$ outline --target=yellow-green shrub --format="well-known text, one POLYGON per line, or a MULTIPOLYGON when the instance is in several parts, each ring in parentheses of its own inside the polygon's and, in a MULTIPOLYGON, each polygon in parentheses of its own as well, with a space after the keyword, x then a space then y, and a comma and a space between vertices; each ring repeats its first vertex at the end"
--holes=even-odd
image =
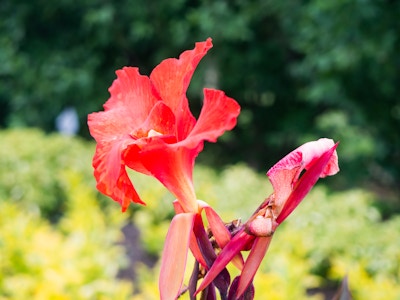
POLYGON ((124 249, 116 244, 122 240, 120 230, 125 218, 101 211, 93 191, 83 183, 79 174, 72 172, 65 172, 65 182, 69 183, 68 187, 67 210, 56 227, 45 220, 36 212, 25 208, 23 205, 8 200, 0 202, 0 252, 2 256, 0 262, 0 299, 122 299, 128 299, 132 291, 132 287, 130 283, 120 281, 116 279, 117 272, 126 262, 124 249))

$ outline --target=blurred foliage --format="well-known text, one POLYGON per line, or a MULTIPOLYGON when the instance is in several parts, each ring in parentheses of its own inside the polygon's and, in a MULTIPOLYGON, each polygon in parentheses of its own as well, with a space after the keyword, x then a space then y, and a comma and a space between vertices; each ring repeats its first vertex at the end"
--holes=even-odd
POLYGON ((94 145, 86 143, 81 140, 58 135, 46 135, 38 129, 0 131, 0 140, 1 144, 0 151, 0 181, 1 185, 0 192, 0 199, 6 199, 15 203, 29 206, 30 210, 37 210, 45 217, 53 221, 57 220, 65 208, 65 204, 70 192, 64 174, 67 171, 75 172, 83 176, 82 181, 88 186, 95 186, 95 181, 90 171, 94 145))
POLYGON ((298 144, 324 136, 341 141, 340 151, 342 175, 329 180, 339 187, 349 187, 359 182, 396 188, 400 178, 400 112, 399 57, 400 2, 388 0, 334 0, 288 1, 198 0, 116 1, 86 0, 80 1, 2 0, 0 6, 0 126, 37 126, 49 131, 53 130, 55 117, 66 107, 76 107, 81 121, 81 134, 87 138, 86 114, 99 110, 108 97, 107 88, 111 85, 115 70, 125 65, 139 66, 143 74, 148 74, 157 63, 168 57, 177 57, 183 50, 192 48, 195 41, 213 37, 215 46, 201 63, 189 91, 192 109, 198 114, 201 105, 200 96, 202 86, 221 88, 241 103, 242 112, 236 129, 222 138, 220 143, 207 147, 200 159, 204 162, 215 165, 244 161, 263 171, 298 144))
MULTIPOLYGON (((159 264, 154 268, 148 267, 145 261, 136 262, 128 261, 121 228, 132 222, 140 231, 140 238, 134 242, 156 258, 160 255, 168 225, 173 215, 172 197, 162 185, 152 178, 135 173, 129 174, 147 206, 133 206, 123 215, 118 204, 97 195, 90 164, 95 144, 54 134, 47 135, 38 130, 0 130, 1 151, 0 162, 1 175, 0 184, 0 299, 158 299, 158 284, 159 264), (132 283, 117 279, 118 270, 134 268, 136 281, 132 283)), ((319 292, 336 286, 348 274, 350 289, 355 299, 396 299, 400 297, 400 243, 400 219, 398 215, 384 216, 373 194, 357 189, 340 192, 332 192, 319 183, 294 213, 277 231, 255 281, 257 299, 324 299, 319 292)), ((200 165, 196 166, 194 179, 197 195, 215 208, 227 222, 237 218, 246 219, 272 190, 267 177, 256 173, 244 165, 238 164, 219 171, 200 165)), ((193 261, 191 257, 188 264, 188 277, 193 261)))
MULTIPOLYGON (((82 183, 79 173, 66 172, 64 178, 68 185, 69 194, 65 200, 67 208, 56 227, 40 216, 37 211, 31 209, 27 203, 16 203, 11 199, 3 198, 0 202, 0 299, 101 299, 128 299, 132 292, 132 283, 116 280, 117 272, 126 264, 125 249, 116 243, 122 240, 120 229, 124 221, 124 216, 119 213, 107 213, 100 208, 92 188, 82 183)), ((19 175, 16 171, 13 175, 19 175)))

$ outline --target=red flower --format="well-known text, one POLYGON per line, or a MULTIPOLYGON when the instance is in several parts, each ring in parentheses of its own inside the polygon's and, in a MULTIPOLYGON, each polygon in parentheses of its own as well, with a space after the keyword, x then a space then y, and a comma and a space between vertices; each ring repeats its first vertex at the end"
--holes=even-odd
POLYGON ((237 283, 234 287, 234 291, 229 292, 237 298, 238 298, 248 289, 252 290, 250 285, 261 262, 268 248, 275 230, 290 214, 304 198, 315 184, 319 178, 336 174, 339 170, 336 149, 337 145, 331 139, 321 139, 317 141, 306 143, 290 153, 273 166, 267 173, 275 192, 267 198, 260 206, 249 220, 243 227, 225 246, 206 275, 203 281, 199 287, 198 292, 202 290, 210 284, 223 268, 236 256, 242 251, 247 250, 251 251, 245 263, 237 283), (302 174, 305 169, 307 171, 302 174))
POLYGON ((198 207, 192 181, 192 175, 195 159, 203 148, 204 140, 215 142, 218 137, 235 126, 240 109, 238 104, 219 90, 204 89, 204 104, 197 122, 190 111, 186 94, 193 72, 202 58, 212 46, 211 38, 204 42, 196 43, 195 48, 182 53, 179 59, 166 59, 155 68, 149 77, 140 75, 137 68, 126 67, 116 72, 117 78, 109 89, 111 96, 104 106, 104 111, 90 114, 88 120, 90 132, 97 142, 96 152, 92 162, 98 190, 119 202, 124 212, 131 202, 144 204, 137 193, 127 174, 126 167, 145 174, 153 176, 161 182, 174 194, 185 211, 197 213, 198 207))

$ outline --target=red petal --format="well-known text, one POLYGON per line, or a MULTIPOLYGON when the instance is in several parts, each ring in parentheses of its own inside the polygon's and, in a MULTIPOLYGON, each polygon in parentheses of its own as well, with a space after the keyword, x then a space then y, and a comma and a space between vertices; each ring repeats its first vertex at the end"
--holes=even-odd
POLYGON ((232 259, 234 257, 238 254, 243 250, 245 246, 252 242, 256 238, 249 235, 243 231, 236 234, 220 253, 210 269, 207 273, 197 290, 196 293, 197 294, 209 285, 216 277, 226 266, 232 259))
POLYGON ((239 298, 245 291, 249 285, 252 281, 259 267, 259 266, 263 259, 267 250, 272 239, 272 236, 268 237, 264 237, 256 238, 250 253, 246 261, 240 277, 239 285, 237 291, 236 297, 239 298))
POLYGON ((96 152, 93 159, 94 175, 96 179, 98 190, 104 194, 109 196, 114 200, 120 203, 123 212, 129 207, 130 200, 136 203, 145 204, 140 198, 130 180, 125 169, 125 165, 122 163, 121 154, 125 147, 123 141, 116 143, 108 143, 98 144, 96 148, 96 152))
MULTIPOLYGON (((109 89, 111 96, 109 100, 104 105, 105 111, 118 109, 118 117, 112 121, 123 125, 125 130, 121 130, 117 132, 112 132, 115 134, 119 134, 122 132, 130 132, 130 129, 141 125, 147 118, 154 105, 158 100, 154 95, 152 91, 152 86, 148 77, 139 74, 138 68, 129 67, 125 67, 121 70, 116 70, 117 78, 109 89)), ((107 127, 102 129, 107 131, 107 127)))
MULTIPOLYGON (((231 239, 231 234, 228 230, 224 223, 216 212, 206 203, 202 201, 197 201, 200 205, 205 211, 209 226, 218 245, 222 250, 226 246, 231 239)), ((242 270, 244 263, 242 255, 240 253, 232 259, 232 263, 240 270, 242 270)))
MULTIPOLYGON (((296 175, 298 176, 293 178, 293 180, 296 181, 302 170, 311 167, 316 160, 334 145, 333 139, 322 138, 318 140, 306 143, 294 150, 283 158, 270 169, 267 174, 270 179, 274 177, 279 172, 283 170, 291 170, 296 169, 300 167, 302 169, 296 175)), ((337 156, 336 151, 327 165, 321 174, 321 177, 323 177, 336 174, 339 170, 337 156)))
POLYGON ((194 126, 195 120, 189 109, 188 102, 186 96, 186 92, 193 74, 198 64, 207 52, 212 46, 211 38, 206 40, 208 41, 204 42, 196 43, 194 50, 188 50, 182 53, 178 59, 171 58, 163 61, 152 71, 150 78, 159 97, 167 104, 176 115, 177 119, 177 136, 179 140, 183 140, 194 126))
POLYGON ((206 89, 204 105, 198 121, 190 134, 186 139, 175 144, 166 144, 155 140, 147 145, 143 145, 140 153, 140 157, 139 161, 145 166, 147 170, 168 188, 177 198, 180 201, 186 212, 195 212, 197 205, 192 182, 192 175, 195 158, 202 149, 204 140, 215 141, 224 131, 232 128, 236 123, 236 119, 240 111, 240 107, 233 99, 226 97, 224 93, 220 91, 206 89))
POLYGON ((150 171, 146 169, 141 160, 140 154, 142 149, 148 147, 153 143, 157 146, 163 148, 165 147, 164 142, 169 143, 175 143, 177 139, 173 136, 175 129, 175 118, 170 108, 160 101, 158 100, 150 112, 149 115, 145 121, 130 134, 137 138, 134 145, 128 146, 126 151, 124 153, 123 160, 128 167, 136 171, 147 175, 151 175, 150 171), (151 129, 160 134, 159 136, 149 137, 148 136, 151 129), (161 138, 162 142, 156 141, 156 140, 161 138))
POLYGON ((159 284, 160 294, 160 298, 165 300, 176 299, 180 292, 183 280, 185 270, 190 237, 194 221, 195 214, 189 213, 183 213, 175 216, 172 220, 167 235, 162 257, 159 284))
POLYGON ((88 124, 90 132, 97 142, 97 146, 95 155, 93 159, 94 172, 98 189, 103 193, 113 198, 114 200, 119 202, 125 211, 131 201, 144 204, 140 199, 133 186, 126 172, 124 163, 122 160, 124 152, 128 146, 136 143, 129 134, 145 121, 157 100, 152 93, 150 81, 147 77, 140 75, 137 68, 125 68, 116 72, 118 77, 113 83, 109 90, 111 94, 110 99, 104 104, 105 112, 93 113, 88 116, 88 124))
POLYGON ((98 190, 104 194, 109 196, 115 201, 119 202, 124 212, 129 205, 130 201, 143 204, 133 186, 125 170, 125 165, 122 160, 122 155, 129 145, 135 142, 129 135, 119 133, 119 128, 120 124, 112 122, 113 117, 108 113, 104 112, 100 113, 89 114, 88 119, 89 126, 92 136, 96 138, 97 142, 96 151, 93 159, 94 175, 96 179, 98 190), (119 134, 115 134, 111 132, 114 128, 119 134), (112 137, 116 137, 114 141, 112 137))
MULTIPOLYGON (((302 171, 311 167, 318 158, 331 148, 335 143, 329 139, 318 139, 320 140, 307 143, 299 147, 287 155, 272 167, 267 173, 268 176, 274 189, 275 200, 274 198, 277 209, 274 213, 279 214, 283 205, 284 205, 299 177, 302 171)), ((336 152, 335 151, 330 160, 320 174, 320 177, 324 177, 328 175, 332 175, 339 171, 336 152)))
POLYGON ((194 190, 192 179, 195 158, 201 149, 202 145, 194 149, 188 149, 174 145, 167 144, 160 140, 155 140, 144 147, 143 147, 140 153, 140 160, 147 170, 165 186, 170 191, 174 194, 186 212, 197 212, 198 208, 196 196, 194 190))
POLYGON ((319 179, 321 175, 332 160, 336 151, 338 144, 336 144, 331 148, 329 149, 319 157, 316 161, 314 159, 313 163, 306 172, 302 175, 300 179, 297 183, 293 191, 290 195, 276 220, 278 223, 282 223, 298 205, 304 198, 311 189, 319 179))
POLYGON ((216 255, 208 236, 205 230, 203 221, 202 220, 201 214, 196 214, 196 216, 193 228, 193 232, 195 237, 196 237, 197 243, 203 257, 206 262, 206 269, 209 269, 210 267, 213 263, 216 258, 216 255))
POLYGON ((184 211, 181 205, 180 205, 179 201, 175 200, 173 202, 173 206, 176 214, 184 213, 184 211))
POLYGON ((270 181, 273 187, 274 193, 274 203, 275 207, 274 211, 275 215, 279 215, 283 206, 290 195, 292 193, 294 181, 299 175, 301 171, 301 167, 297 166, 292 169, 284 169, 280 170, 269 176, 270 181))
POLYGON ((141 124, 138 130, 144 132, 147 138, 149 130, 153 130, 157 132, 162 135, 175 135, 175 117, 173 113, 170 108, 161 101, 157 101, 149 113, 148 117, 143 124, 141 124))
MULTIPOLYGON (((204 268, 208 268, 206 261, 202 254, 198 244, 197 241, 196 237, 192 231, 190 238, 189 246, 192 253, 195 258, 204 268)), ((173 204, 176 214, 184 213, 183 207, 180 204, 176 199, 173 203, 173 204)))
POLYGON ((224 248, 227 243, 231 240, 231 235, 224 223, 219 216, 208 204, 203 201, 197 201, 203 210, 204 208, 209 225, 209 226, 214 236, 219 247, 224 248))
POLYGON ((227 130, 231 130, 236 124, 237 118, 240 112, 240 106, 235 100, 226 96, 224 92, 218 90, 204 89, 204 103, 199 117, 195 126, 187 138, 186 143, 187 147, 192 147, 198 144, 200 141, 205 140, 213 142, 227 130))
POLYGON ((276 208, 274 212, 277 216, 281 211, 282 207, 292 191, 294 182, 296 181, 301 172, 303 165, 303 159, 302 152, 297 149, 287 155, 272 167, 267 173, 267 175, 273 187, 274 193, 274 204, 276 208))
MULTIPOLYGON (((298 148, 298 151, 301 151, 303 156, 303 163, 306 170, 313 166, 314 162, 320 158, 323 154, 334 146, 333 140, 325 138, 322 138, 316 141, 306 143, 298 148)), ((334 151, 330 159, 327 164, 324 168, 320 176, 321 178, 332 175, 336 174, 339 170, 338 161, 338 157, 336 151, 334 151)))

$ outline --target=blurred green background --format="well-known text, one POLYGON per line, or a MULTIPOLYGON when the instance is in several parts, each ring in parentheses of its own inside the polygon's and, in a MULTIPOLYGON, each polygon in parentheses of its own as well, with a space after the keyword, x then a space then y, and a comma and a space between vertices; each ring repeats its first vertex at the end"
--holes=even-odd
POLYGON ((169 221, 173 214, 170 202, 172 198, 163 187, 147 178, 134 177, 147 208, 134 207, 123 215, 116 204, 96 192, 91 167, 94 145, 90 138, 86 123, 87 114, 100 109, 109 96, 107 89, 115 78, 115 70, 127 65, 139 66, 143 74, 148 74, 162 59, 178 56, 182 51, 193 48, 195 42, 213 37, 214 47, 199 65, 188 92, 192 110, 196 116, 201 108, 201 91, 204 86, 220 88, 240 103, 242 111, 236 128, 222 137, 217 144, 207 144, 199 158, 195 184, 199 197, 214 205, 227 221, 240 217, 245 219, 271 191, 264 172, 285 154, 302 143, 324 136, 341 142, 338 150, 341 173, 324 180, 277 233, 260 275, 256 279, 257 299, 303 299, 321 288, 328 293, 347 273, 356 299, 400 299, 399 211, 400 151, 400 2, 391 0, 231 1, 138 1, 70 0, 52 1, 2 0, 0 4, 0 271, 0 299, 130 299, 133 290, 138 299, 157 299, 157 261, 169 221), (80 126, 77 138, 55 134, 57 117, 67 108, 76 109, 80 126))

